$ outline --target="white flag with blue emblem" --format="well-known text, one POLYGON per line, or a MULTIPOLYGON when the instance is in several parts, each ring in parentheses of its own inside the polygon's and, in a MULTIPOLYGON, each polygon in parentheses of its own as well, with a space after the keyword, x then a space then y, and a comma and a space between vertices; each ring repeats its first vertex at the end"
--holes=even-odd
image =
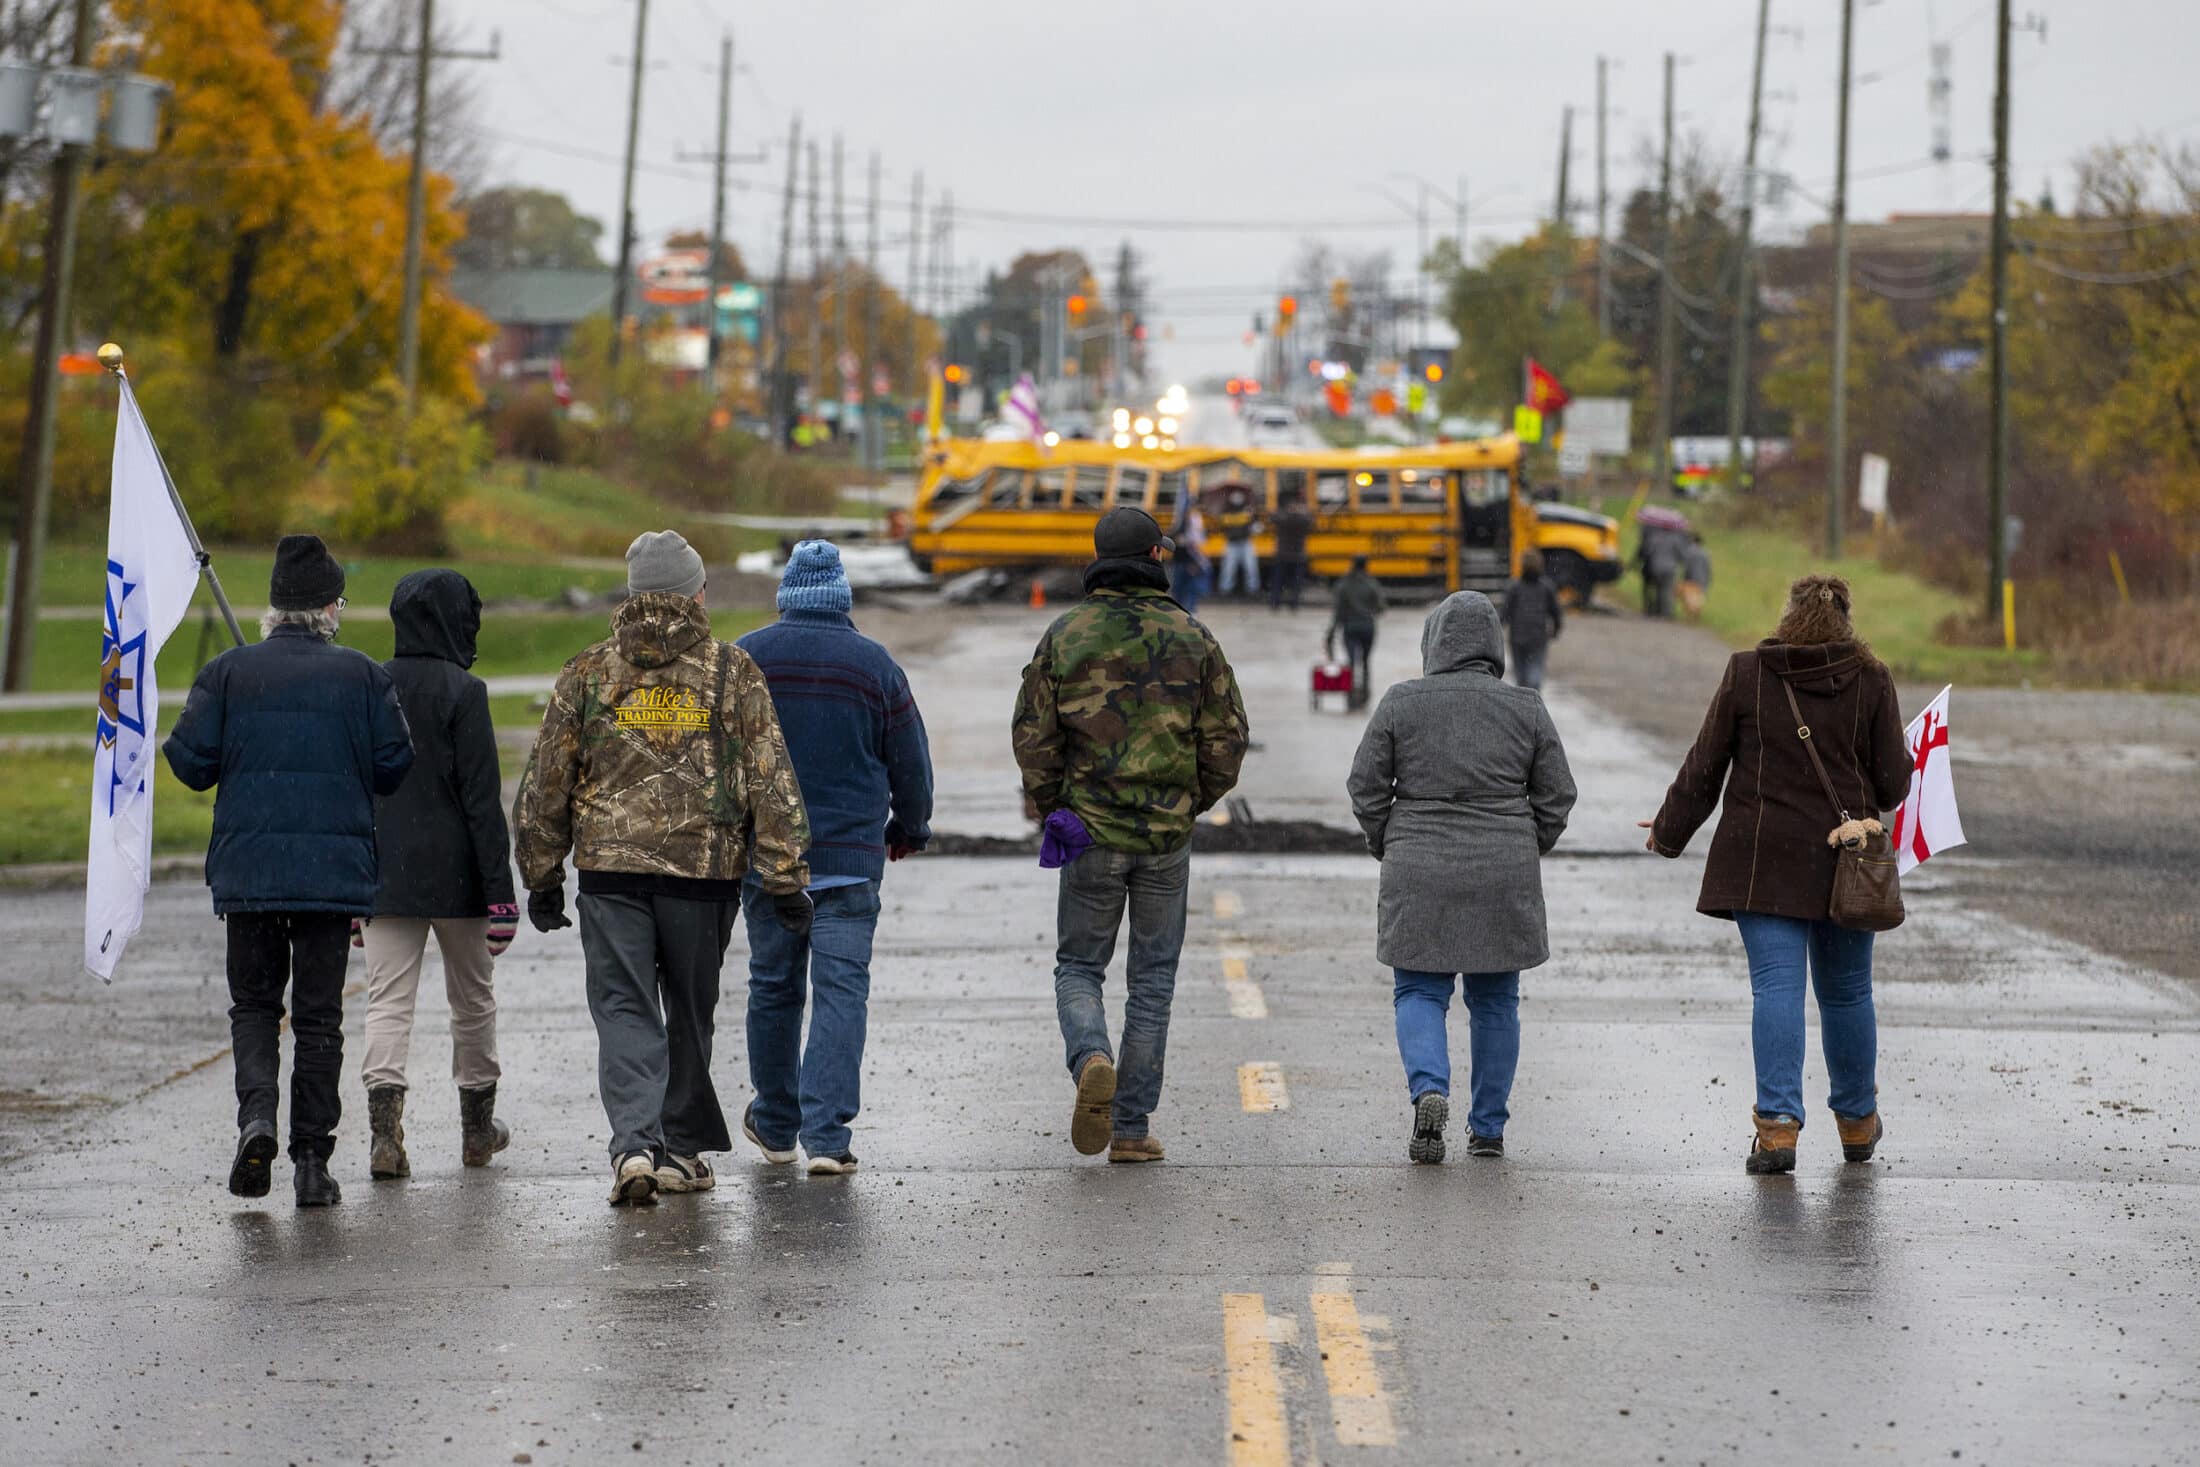
POLYGON ((162 646, 185 614, 196 589, 199 565, 168 489, 165 472, 126 377, 121 387, 113 460, 87 884, 85 963, 91 973, 110 981, 127 944, 140 928, 150 876, 154 761, 158 757, 156 660, 162 646))

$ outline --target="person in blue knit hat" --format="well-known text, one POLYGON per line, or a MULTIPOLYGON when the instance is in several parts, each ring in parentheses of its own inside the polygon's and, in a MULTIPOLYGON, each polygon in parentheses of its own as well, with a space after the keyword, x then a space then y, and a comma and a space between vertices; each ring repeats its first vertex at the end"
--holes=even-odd
POLYGON ((857 631, 851 616, 852 595, 837 545, 814 539, 794 546, 777 593, 779 620, 738 643, 764 673, 809 813, 812 926, 803 936, 779 924, 770 899, 753 881, 743 888, 751 953, 747 1039, 754 1098, 743 1117, 743 1133, 774 1166, 794 1162, 799 1140, 811 1176, 851 1174, 856 1168, 850 1124, 858 1114, 872 947, 885 865, 926 848, 934 786, 926 730, 904 672, 881 645, 857 631), (813 1006, 807 1048, 801 1044, 805 1000, 813 1006))

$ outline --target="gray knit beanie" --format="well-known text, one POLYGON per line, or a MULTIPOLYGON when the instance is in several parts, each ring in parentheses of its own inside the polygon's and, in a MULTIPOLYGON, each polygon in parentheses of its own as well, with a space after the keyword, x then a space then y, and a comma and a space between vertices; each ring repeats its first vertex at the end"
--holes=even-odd
POLYGON ((701 557, 677 531, 666 530, 640 534, 630 545, 626 553, 628 569, 628 589, 631 594, 666 592, 691 598, 700 594, 706 582, 705 566, 701 557))

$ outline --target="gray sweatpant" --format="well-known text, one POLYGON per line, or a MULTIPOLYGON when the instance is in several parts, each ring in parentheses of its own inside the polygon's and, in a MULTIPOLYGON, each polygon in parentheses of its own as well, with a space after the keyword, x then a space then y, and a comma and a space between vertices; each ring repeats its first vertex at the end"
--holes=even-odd
POLYGON ((737 902, 640 895, 582 895, 577 898, 588 1001, 599 1039, 599 1091, 612 1130, 608 1149, 613 1157, 660 1148, 680 1156, 729 1150, 730 1136, 709 1072, 722 965, 740 911, 737 902))

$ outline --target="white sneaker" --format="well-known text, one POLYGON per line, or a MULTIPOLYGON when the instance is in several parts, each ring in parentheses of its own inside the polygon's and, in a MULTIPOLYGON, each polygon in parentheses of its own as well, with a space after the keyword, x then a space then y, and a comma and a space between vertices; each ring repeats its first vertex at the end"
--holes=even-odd
POLYGON ((858 1163, 856 1158, 851 1152, 837 1155, 813 1155, 809 1157, 806 1170, 809 1176, 827 1176, 850 1175, 857 1171, 858 1163))
POLYGON ((659 1191, 670 1193, 700 1192, 712 1189, 715 1184, 714 1174, 709 1164, 699 1156, 684 1156, 668 1153, 663 1163, 656 1166, 653 1174, 659 1191))
POLYGON ((753 1121, 754 1101, 752 1100, 744 1110, 742 1121, 742 1130, 744 1137, 757 1147, 768 1164, 777 1166, 791 1164, 796 1160, 797 1154, 793 1148, 779 1149, 767 1144, 755 1128, 753 1121))
POLYGON ((634 1152, 620 1156, 614 1163, 614 1182, 610 1198, 611 1205, 654 1204, 659 1188, 654 1160, 648 1152, 634 1152))

